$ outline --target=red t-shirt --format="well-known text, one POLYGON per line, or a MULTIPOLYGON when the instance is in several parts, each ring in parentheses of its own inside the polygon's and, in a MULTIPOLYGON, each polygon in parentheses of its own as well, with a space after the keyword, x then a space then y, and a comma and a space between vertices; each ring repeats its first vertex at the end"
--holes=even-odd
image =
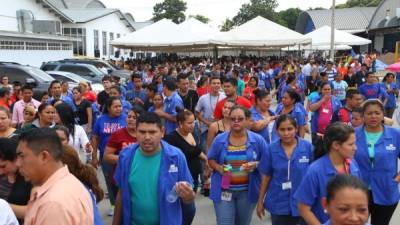
POLYGON ((84 93, 83 96, 84 98, 91 102, 95 102, 96 100, 96 95, 95 93, 91 91, 88 91, 84 93))
MULTIPOLYGON (((227 99, 227 98, 222 99, 224 100, 219 101, 216 105, 214 112, 214 118, 218 120, 221 119, 222 119, 222 111, 224 104, 227 99)), ((247 99, 241 96, 238 96, 235 102, 240 105, 241 105, 249 110, 252 106, 251 102, 247 99)))
POLYGON ((136 142, 137 141, 136 138, 131 136, 128 132, 126 128, 121 128, 112 134, 108 141, 107 146, 117 149, 116 155, 117 153, 118 155, 120 151, 127 146, 136 142))

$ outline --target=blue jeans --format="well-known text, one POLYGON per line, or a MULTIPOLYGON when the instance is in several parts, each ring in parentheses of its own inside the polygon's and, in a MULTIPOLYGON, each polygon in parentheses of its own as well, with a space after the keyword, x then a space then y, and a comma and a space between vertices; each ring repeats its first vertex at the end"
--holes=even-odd
POLYGON ((306 225, 305 221, 300 217, 296 217, 288 215, 275 215, 271 214, 271 219, 272 225, 306 225))
POLYGON ((252 217, 253 212, 256 204, 248 201, 248 191, 247 190, 243 191, 227 191, 232 193, 232 197, 231 201, 225 201, 221 200, 220 202, 214 202, 214 207, 217 219, 217 225, 250 225, 252 217))
POLYGON ((195 216, 196 210, 195 204, 194 202, 187 204, 186 204, 182 202, 181 204, 182 210, 182 225, 191 225, 195 216))
POLYGON ((108 163, 103 160, 101 161, 101 165, 103 172, 107 189, 109 197, 110 203, 111 205, 115 205, 115 200, 118 189, 115 184, 112 183, 113 179, 112 175, 112 166, 108 163))

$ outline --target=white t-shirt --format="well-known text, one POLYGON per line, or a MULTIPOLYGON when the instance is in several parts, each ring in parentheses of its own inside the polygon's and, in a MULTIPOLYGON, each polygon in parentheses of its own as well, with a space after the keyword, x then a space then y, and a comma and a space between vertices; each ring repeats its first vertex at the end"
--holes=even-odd
POLYGON ((75 150, 79 153, 84 152, 86 144, 89 143, 89 140, 85 131, 83 127, 79 125, 75 125, 74 137, 73 138, 71 133, 69 139, 69 145, 74 147, 75 150))
POLYGON ((19 225, 18 221, 12 210, 9 205, 5 200, 1 199, 0 200, 0 224, 3 225, 19 225))

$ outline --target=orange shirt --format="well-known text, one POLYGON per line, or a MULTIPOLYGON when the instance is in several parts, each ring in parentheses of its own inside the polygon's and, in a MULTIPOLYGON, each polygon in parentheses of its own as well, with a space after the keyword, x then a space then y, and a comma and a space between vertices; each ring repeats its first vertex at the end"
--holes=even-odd
POLYGON ((89 192, 79 180, 69 172, 67 166, 64 166, 51 175, 45 183, 33 191, 31 198, 27 206, 27 210, 24 223, 26 225, 94 225, 93 204, 89 192))

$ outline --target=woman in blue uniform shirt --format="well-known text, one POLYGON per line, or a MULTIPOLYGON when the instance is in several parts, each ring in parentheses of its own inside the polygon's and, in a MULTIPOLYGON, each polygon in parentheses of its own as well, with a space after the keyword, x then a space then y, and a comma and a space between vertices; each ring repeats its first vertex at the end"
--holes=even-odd
MULTIPOLYGON (((304 139, 306 122, 307 113, 303 105, 302 104, 300 95, 298 93, 291 89, 285 91, 282 98, 282 102, 278 104, 275 113, 278 117, 278 115, 289 114, 296 120, 298 126, 298 130, 297 135, 304 139)), ((272 131, 272 142, 273 142, 279 139, 279 138, 274 125, 274 129, 272 131)))
POLYGON ((356 149, 356 142, 354 130, 353 128, 340 122, 336 122, 327 126, 324 138, 324 146, 327 151, 323 156, 311 164, 295 194, 294 197, 298 202, 298 209, 301 215, 308 225, 319 225, 326 222, 328 220, 328 216, 324 211, 320 201, 326 197, 326 188, 329 181, 338 174, 348 174, 359 177, 361 176, 356 162, 352 159, 356 149))
POLYGON ((276 122, 276 128, 280 139, 270 145, 262 157, 258 168, 262 176, 262 180, 260 188, 259 198, 257 204, 257 214, 260 219, 265 215, 264 210, 264 206, 271 214, 272 225, 293 225, 304 224, 297 210, 297 202, 293 197, 295 192, 312 161, 313 153, 313 147, 310 142, 296 136, 297 126, 295 119, 291 116, 286 114, 279 117, 276 122))
POLYGON ((398 96, 399 92, 398 87, 395 81, 395 75, 392 73, 387 73, 383 79, 381 84, 381 88, 386 92, 387 102, 385 106, 385 116, 391 119, 396 108, 396 96, 398 96))
POLYGON ((272 99, 270 96, 268 91, 256 89, 254 92, 255 98, 255 106, 254 106, 249 110, 252 114, 252 118, 253 122, 251 126, 252 131, 253 131, 261 135, 266 141, 269 145, 270 141, 269 126, 270 122, 274 120, 275 119, 274 115, 276 115, 269 109, 271 104, 272 99))
POLYGON ((358 150, 354 157, 359 164, 363 181, 368 185, 370 192, 370 202, 371 224, 378 225, 388 225, 400 198, 398 186, 400 181, 400 176, 398 170, 398 159, 400 156, 400 130, 383 125, 384 113, 384 108, 382 103, 377 99, 371 99, 364 102, 363 109, 364 125, 356 129, 356 142, 358 150))
MULTIPOLYGON (((252 216, 258 197, 260 182, 260 175, 257 168, 257 165, 267 147, 265 140, 258 134, 246 129, 251 115, 249 111, 240 105, 236 105, 231 110, 229 115, 231 122, 231 130, 218 135, 214 140, 208 153, 209 166, 214 170, 211 179, 211 184, 210 199, 213 201, 218 225, 250 225, 252 216), (222 183, 223 177, 228 175, 224 169, 227 165, 231 165, 231 173, 230 180, 227 187, 222 187, 222 183)), ((225 178, 226 183, 228 182, 225 178)))
POLYGON ((361 179, 356 177, 347 175, 338 175, 332 180, 328 183, 327 190, 327 196, 323 203, 325 209, 329 215, 330 220, 322 225, 346 225, 350 224, 355 225, 366 225, 369 216, 368 205, 369 198, 368 189, 361 179))

